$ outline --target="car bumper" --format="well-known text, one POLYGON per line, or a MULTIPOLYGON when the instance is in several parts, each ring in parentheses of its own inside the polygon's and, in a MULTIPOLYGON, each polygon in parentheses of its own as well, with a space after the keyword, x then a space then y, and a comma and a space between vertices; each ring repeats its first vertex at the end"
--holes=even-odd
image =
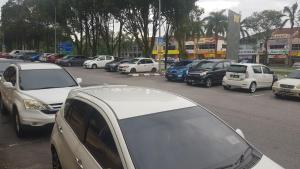
POLYGON ((230 80, 226 78, 224 78, 222 82, 222 85, 225 86, 236 88, 249 89, 251 82, 252 81, 242 80, 230 80))
POLYGON ((84 68, 88 69, 92 68, 92 65, 84 64, 83 67, 84 68))
POLYGON ((118 68, 119 72, 126 73, 130 73, 130 68, 119 68, 119 70, 118 68))
POLYGON ((206 80, 206 76, 188 76, 190 75, 186 76, 186 81, 189 83, 194 84, 198 84, 202 85, 205 84, 206 80))
POLYGON ((285 96, 300 97, 300 89, 287 89, 279 87, 274 87, 273 85, 272 90, 275 95, 285 96))
POLYGON ((44 126, 49 124, 53 124, 55 121, 55 115, 58 110, 51 110, 51 114, 47 114, 39 110, 23 110, 25 111, 20 111, 19 114, 20 118, 20 122, 24 125, 33 126, 44 126))
POLYGON ((183 81, 185 79, 185 75, 179 74, 177 74, 167 73, 165 76, 166 79, 170 80, 174 80, 183 81))

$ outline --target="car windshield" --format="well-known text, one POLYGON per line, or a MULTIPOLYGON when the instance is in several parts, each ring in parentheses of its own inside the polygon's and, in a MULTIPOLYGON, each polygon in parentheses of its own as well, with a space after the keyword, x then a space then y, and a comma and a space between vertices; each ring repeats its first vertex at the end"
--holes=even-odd
POLYGON ((288 75, 289 78, 298 79, 300 79, 300 70, 295 70, 297 71, 294 71, 288 75))
POLYGON ((210 69, 212 69, 214 67, 215 63, 216 62, 209 62, 205 61, 207 62, 202 62, 198 64, 198 65, 194 67, 195 70, 210 69))
POLYGON ((138 63, 140 59, 133 59, 131 60, 127 63, 133 64, 137 64, 138 63))
POLYGON ((73 79, 69 73, 62 69, 43 69, 41 70, 21 70, 20 73, 19 85, 21 90, 38 90, 42 89, 59 88, 72 87, 77 86, 77 84, 74 79, 73 79))
POLYGON ((175 63, 174 67, 179 67, 186 66, 192 62, 183 61, 181 62, 179 62, 175 63))
POLYGON ((248 66, 240 65, 231 65, 227 71, 227 72, 240 73, 246 73, 247 67, 248 66))
POLYGON ((1 73, 5 71, 11 64, 12 63, 7 62, 4 62, 0 63, 0 71, 1 73))
POLYGON ((159 113, 126 119, 120 120, 120 125, 127 145, 136 169, 214 169, 236 161, 249 147, 247 143, 231 129, 204 109, 200 107, 190 107, 192 108, 187 108, 159 113))

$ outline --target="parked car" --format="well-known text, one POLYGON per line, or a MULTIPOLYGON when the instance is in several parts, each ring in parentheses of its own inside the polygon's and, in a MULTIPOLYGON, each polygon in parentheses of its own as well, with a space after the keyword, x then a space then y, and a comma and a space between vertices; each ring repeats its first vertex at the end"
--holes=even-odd
POLYGON ((39 62, 40 60, 39 61, 41 55, 42 57, 42 54, 41 54, 37 53, 31 56, 31 61, 34 62, 39 62))
POLYGON ((67 55, 62 58, 58 59, 55 60, 56 65, 57 63, 58 65, 60 61, 65 60, 71 59, 71 58, 75 56, 72 55, 67 55))
POLYGON ((184 60, 179 62, 178 62, 174 64, 170 67, 167 70, 165 76, 167 80, 172 81, 170 80, 179 81, 184 81, 186 77, 187 70, 188 70, 192 63, 192 61, 190 60, 184 60))
POLYGON ((271 69, 266 66, 259 64, 243 63, 245 64, 232 64, 229 68, 226 73, 226 75, 223 79, 223 85, 224 89, 240 88, 249 90, 250 93, 254 93, 258 88, 271 88, 273 84, 277 79, 277 78, 271 70, 271 69))
POLYGON ((96 169, 106 168, 117 169, 183 169, 187 168, 196 169, 200 168, 215 169, 235 168, 260 169, 284 169, 274 162, 245 140, 243 132, 239 129, 235 130, 207 109, 191 101, 177 95, 166 92, 145 88, 122 86, 100 86, 76 90, 72 90, 64 106, 57 115, 56 122, 51 135, 51 147, 53 168, 73 169, 77 168, 96 169))
POLYGON ((186 83, 189 85, 200 84, 200 85, 204 85, 209 88, 216 84, 222 84, 223 77, 225 76, 227 68, 233 63, 229 60, 220 60, 216 59, 214 60, 206 60, 201 62, 197 65, 189 69, 188 72, 186 79, 186 83))
POLYGON ((86 60, 87 59, 83 56, 79 56, 81 55, 77 56, 71 56, 65 57, 62 59, 58 61, 58 64, 62 66, 66 66, 70 67, 75 66, 82 66, 83 64, 86 60))
POLYGON ((50 54, 52 55, 48 55, 47 58, 47 62, 52 63, 57 63, 55 62, 59 59, 61 59, 65 56, 62 54, 50 54))
POLYGON ((17 136, 21 137, 25 134, 28 127, 44 126, 49 124, 53 124, 54 122, 56 112, 60 109, 70 90, 77 88, 79 88, 80 79, 75 80, 69 73, 57 65, 44 63, 18 63, 8 67, 1 78, 0 85, 0 108, 2 113, 8 111, 12 115, 17 136))
POLYGON ((87 69, 94 69, 101 68, 105 68, 105 65, 110 62, 114 60, 115 59, 114 56, 99 55, 101 56, 97 56, 95 59, 91 60, 88 60, 84 62, 83 67, 87 69))
POLYGON ((300 68, 300 62, 297 62, 293 64, 293 68, 300 68))
POLYGON ((119 68, 118 68, 121 73, 129 73, 146 72, 150 72, 154 73, 157 72, 159 66, 157 62, 150 58, 137 58, 133 59, 127 63, 121 64, 119 66, 119 68))
POLYGON ((4 58, 8 59, 12 57, 8 54, 10 53, 0 52, 0 58, 4 58))
POLYGON ((2 77, 3 73, 10 65, 18 63, 25 62, 21 60, 9 59, 0 59, 0 77, 2 77))
POLYGON ((39 53, 35 52, 25 52, 16 59, 19 59, 28 61, 32 61, 33 58, 39 58, 40 54, 39 56, 39 53))
POLYGON ((20 57, 24 56, 26 52, 27 53, 36 53, 36 51, 32 50, 14 50, 10 52, 9 55, 13 58, 20 59, 20 57))
POLYGON ((124 64, 129 62, 131 60, 127 59, 119 59, 115 60, 106 64, 105 66, 105 70, 109 72, 116 72, 118 71, 118 67, 120 64, 124 64))
POLYGON ((276 82, 274 84, 272 88, 274 95, 279 97, 282 96, 287 96, 300 97, 300 69, 299 69, 290 73, 287 77, 276 82))
POLYGON ((53 55, 53 53, 44 53, 40 55, 39 60, 41 62, 47 62, 48 57, 51 55, 53 55))

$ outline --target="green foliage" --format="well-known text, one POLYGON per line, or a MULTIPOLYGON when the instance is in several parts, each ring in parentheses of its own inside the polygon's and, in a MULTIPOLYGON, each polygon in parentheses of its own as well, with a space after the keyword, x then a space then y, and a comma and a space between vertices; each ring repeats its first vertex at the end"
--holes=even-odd
POLYGON ((284 8, 283 13, 285 13, 288 18, 283 21, 282 26, 282 27, 285 26, 288 22, 289 20, 291 27, 291 28, 295 28, 294 27, 296 20, 296 13, 298 9, 298 4, 297 2, 295 3, 290 7, 286 6, 284 8))

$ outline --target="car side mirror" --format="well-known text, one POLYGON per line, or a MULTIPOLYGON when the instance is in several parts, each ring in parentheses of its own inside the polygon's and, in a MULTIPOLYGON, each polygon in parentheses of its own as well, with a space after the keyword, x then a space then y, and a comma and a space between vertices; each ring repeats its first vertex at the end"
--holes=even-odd
POLYGON ((5 88, 12 89, 14 89, 15 88, 11 82, 4 82, 3 84, 5 88))
POLYGON ((76 78, 76 82, 79 84, 83 83, 82 82, 82 78, 76 78))
POLYGON ((245 136, 242 130, 240 129, 236 129, 236 133, 240 135, 241 137, 245 139, 245 136))

